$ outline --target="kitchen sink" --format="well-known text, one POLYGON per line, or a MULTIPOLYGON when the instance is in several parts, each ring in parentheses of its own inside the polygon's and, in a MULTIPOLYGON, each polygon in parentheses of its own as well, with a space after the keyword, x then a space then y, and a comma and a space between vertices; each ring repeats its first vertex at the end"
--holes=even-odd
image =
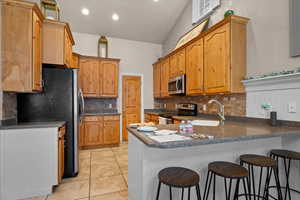
POLYGON ((195 126, 210 126, 215 127, 220 125, 220 121, 214 120, 193 120, 191 123, 195 126))

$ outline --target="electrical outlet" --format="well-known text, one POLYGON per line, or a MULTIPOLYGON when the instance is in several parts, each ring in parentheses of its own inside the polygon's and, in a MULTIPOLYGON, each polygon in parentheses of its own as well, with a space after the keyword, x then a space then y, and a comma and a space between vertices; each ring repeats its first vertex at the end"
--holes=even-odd
POLYGON ((207 105, 205 103, 203 106, 203 111, 206 111, 207 109, 207 105))
POLYGON ((296 113, 297 109, 296 106, 296 102, 290 102, 288 105, 288 112, 291 113, 296 113))

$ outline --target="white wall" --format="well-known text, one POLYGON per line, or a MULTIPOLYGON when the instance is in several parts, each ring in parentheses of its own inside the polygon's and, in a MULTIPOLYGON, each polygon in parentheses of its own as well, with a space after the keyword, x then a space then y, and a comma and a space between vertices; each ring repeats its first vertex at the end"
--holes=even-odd
MULTIPOLYGON (((135 41, 127 40, 116 38, 108 38, 109 45, 108 49, 108 53, 109 57, 113 58, 117 58, 121 59, 120 66, 120 74, 138 74, 143 76, 144 83, 142 87, 144 109, 153 108, 153 76, 152 65, 161 55, 162 49, 162 45, 155 44, 135 41)), ((73 49, 73 51, 83 55, 93 56, 97 56, 97 48, 98 40, 100 36, 96 35, 87 34, 81 33, 73 33, 74 38, 76 43, 73 49)), ((121 83, 119 87, 121 89, 121 83)))
MULTIPOLYGON (((251 20, 248 25, 248 51, 247 55, 248 59, 247 64, 247 71, 248 75, 252 75, 284 70, 293 69, 300 66, 300 57, 296 58, 291 58, 289 55, 289 0, 284 0, 221 0, 221 7, 211 16, 211 24, 214 24, 223 19, 223 16, 226 10, 231 9, 235 10, 236 14, 242 16, 250 18, 251 20)), ((190 0, 185 10, 175 26, 166 39, 163 45, 163 55, 167 54, 170 50, 174 48, 179 37, 192 28, 192 0, 190 0)))

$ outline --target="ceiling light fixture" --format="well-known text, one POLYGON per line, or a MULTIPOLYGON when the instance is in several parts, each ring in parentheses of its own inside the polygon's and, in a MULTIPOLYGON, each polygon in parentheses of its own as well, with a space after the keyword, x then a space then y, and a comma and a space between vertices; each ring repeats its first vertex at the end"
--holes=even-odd
POLYGON ((81 12, 82 14, 87 16, 87 14, 88 16, 90 12, 89 9, 85 8, 82 8, 81 12))
POLYGON ((153 0, 154 2, 158 2, 160 0, 153 0))
POLYGON ((119 19, 119 15, 115 13, 112 15, 112 19, 115 21, 118 21, 119 19))

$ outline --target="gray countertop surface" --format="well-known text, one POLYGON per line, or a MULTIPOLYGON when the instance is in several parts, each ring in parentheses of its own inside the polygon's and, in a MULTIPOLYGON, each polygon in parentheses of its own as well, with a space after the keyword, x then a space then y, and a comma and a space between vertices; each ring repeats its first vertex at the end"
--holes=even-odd
MULTIPOLYGON (((225 124, 217 127, 194 126, 194 133, 198 135, 213 136, 213 139, 203 138, 192 138, 188 140, 172 142, 159 143, 147 136, 147 133, 136 131, 138 130, 130 127, 127 128, 130 133, 136 137, 146 145, 150 147, 159 148, 172 148, 187 147, 199 145, 205 145, 241 141, 258 139, 276 137, 286 136, 291 135, 296 135, 300 137, 300 127, 299 122, 286 122, 279 126, 274 127, 269 125, 266 120, 255 119, 251 118, 240 118, 240 120, 237 119, 225 121, 225 124)), ((172 125, 159 125, 156 127, 160 130, 161 129, 178 130, 178 125, 170 124, 172 125)), ((193 117, 193 119, 210 119, 212 118, 207 118, 193 117)))
POLYGON ((62 121, 52 121, 48 122, 29 122, 19 123, 14 125, 10 125, 0 126, 0 130, 8 130, 23 129, 27 129, 44 128, 49 128, 56 127, 58 128, 64 125, 65 125, 66 122, 62 121))
POLYGON ((96 112, 92 112, 90 113, 84 113, 83 116, 109 116, 122 115, 120 113, 114 112, 108 113, 96 112))

